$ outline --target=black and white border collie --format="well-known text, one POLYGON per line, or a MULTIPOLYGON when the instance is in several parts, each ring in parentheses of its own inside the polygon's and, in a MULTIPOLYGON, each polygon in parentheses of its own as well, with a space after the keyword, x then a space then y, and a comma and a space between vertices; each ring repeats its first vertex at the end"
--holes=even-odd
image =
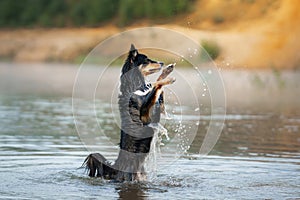
POLYGON ((118 157, 114 164, 112 164, 105 159, 101 154, 97 153, 90 154, 85 160, 84 163, 89 172, 89 176, 94 177, 95 176, 118 181, 131 181, 135 180, 140 181, 146 180, 146 173, 144 168, 145 160, 149 153, 154 132, 151 123, 159 123, 160 119, 160 115, 164 110, 164 103, 162 87, 171 84, 175 82, 175 78, 166 77, 174 70, 175 64, 171 64, 165 67, 155 83, 151 84, 146 82, 145 77, 151 74, 159 72, 163 67, 163 63, 149 59, 146 55, 140 53, 132 44, 127 58, 122 68, 120 80, 119 108, 121 120, 120 150, 118 157))

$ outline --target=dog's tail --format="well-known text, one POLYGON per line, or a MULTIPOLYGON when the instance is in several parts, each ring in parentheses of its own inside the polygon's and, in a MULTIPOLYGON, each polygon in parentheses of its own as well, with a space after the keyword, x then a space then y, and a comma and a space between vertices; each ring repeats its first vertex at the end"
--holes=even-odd
POLYGON ((90 177, 101 177, 107 179, 111 179, 116 174, 116 170, 112 168, 111 164, 100 154, 98 153, 94 153, 87 156, 82 166, 86 168, 90 177))

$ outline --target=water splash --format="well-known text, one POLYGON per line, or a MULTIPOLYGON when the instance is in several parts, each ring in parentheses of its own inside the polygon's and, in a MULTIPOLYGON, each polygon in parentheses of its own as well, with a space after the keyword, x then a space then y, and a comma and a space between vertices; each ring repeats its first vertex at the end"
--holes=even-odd
POLYGON ((153 123, 149 125, 149 126, 153 128, 154 132, 154 135, 151 144, 151 146, 149 154, 145 162, 145 168, 148 174, 148 180, 152 180, 156 177, 157 173, 157 162, 160 157, 161 157, 161 152, 160 147, 165 145, 164 144, 162 141, 164 136, 167 139, 165 140, 170 140, 167 129, 166 129, 159 123, 153 123))

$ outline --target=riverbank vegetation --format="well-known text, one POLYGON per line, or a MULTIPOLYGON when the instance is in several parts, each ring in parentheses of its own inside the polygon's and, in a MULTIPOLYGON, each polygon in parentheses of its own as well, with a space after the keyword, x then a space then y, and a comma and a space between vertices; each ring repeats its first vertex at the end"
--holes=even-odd
POLYGON ((193 5, 194 0, 155 0, 151 1, 147 0, 116 0, 112 1, 108 0, 91 0, 87 1, 77 0, 21 0, 0 0, 0 27, 9 27, 13 28, 18 27, 74 27, 82 26, 89 27, 98 26, 105 22, 115 23, 115 25, 122 26, 128 25, 137 20, 144 19, 154 20, 161 19, 167 20, 178 14, 190 11, 193 5))

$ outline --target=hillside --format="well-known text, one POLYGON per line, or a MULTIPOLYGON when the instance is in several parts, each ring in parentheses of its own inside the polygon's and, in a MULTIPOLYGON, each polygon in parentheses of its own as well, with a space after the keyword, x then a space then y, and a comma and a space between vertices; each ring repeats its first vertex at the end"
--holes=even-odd
MULTIPOLYGON (((216 0, 200 0, 195 2, 195 6, 192 12, 187 14, 181 14, 165 24, 158 24, 160 26, 177 30, 191 37, 195 40, 200 42, 204 39, 215 41, 221 47, 221 54, 216 61, 221 67, 225 63, 229 63, 231 67, 262 68, 279 68, 290 69, 299 68, 300 58, 300 41, 297 36, 300 35, 300 15, 299 11, 300 5, 300 1, 296 0, 267 0, 263 1, 253 0, 232 0, 228 1, 216 0)), ((73 62, 77 60, 88 52, 100 42, 104 39, 116 33, 133 28, 144 26, 155 25, 154 21, 144 20, 139 20, 125 28, 120 28, 115 25, 106 25, 96 28, 64 28, 46 29, 42 28, 28 29, 4 29, 0 30, 0 57, 4 60, 8 60, 22 62, 42 62, 46 61, 73 62)))

